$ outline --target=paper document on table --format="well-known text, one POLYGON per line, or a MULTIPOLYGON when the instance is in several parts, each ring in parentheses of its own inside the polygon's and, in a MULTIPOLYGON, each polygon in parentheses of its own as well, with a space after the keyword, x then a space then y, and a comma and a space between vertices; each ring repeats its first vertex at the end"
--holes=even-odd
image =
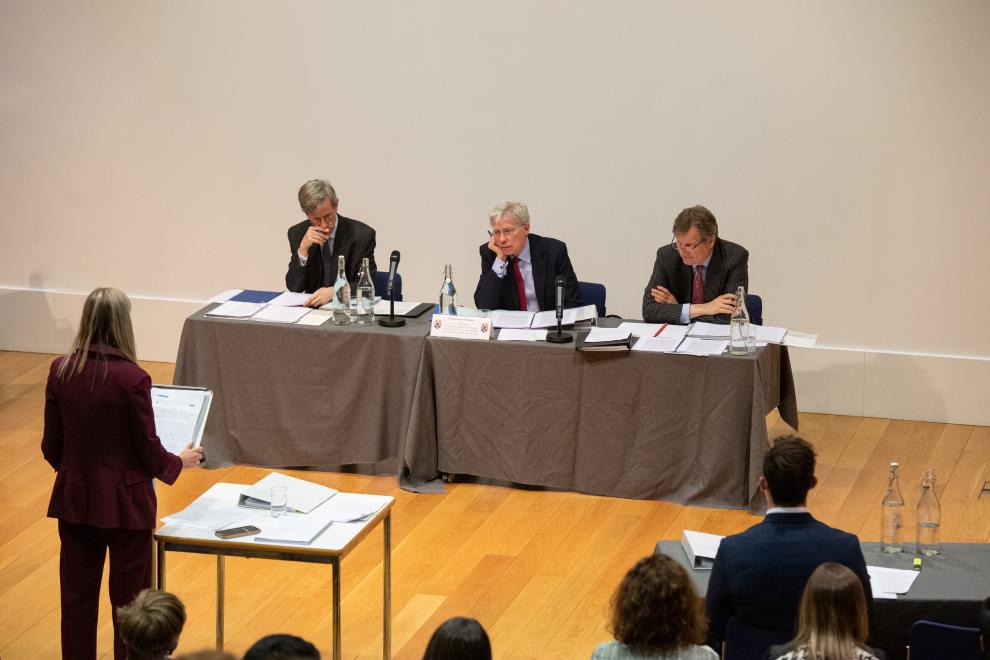
POLYGON ((874 599, 897 599, 897 594, 888 592, 881 592, 873 591, 872 595, 874 599))
POLYGON ((151 398, 157 432, 164 448, 177 456, 191 441, 194 447, 200 446, 213 395, 212 391, 195 388, 187 388, 152 385, 151 398))
POLYGON ((228 301, 221 304, 217 307, 207 312, 205 316, 216 316, 232 318, 247 318, 252 316, 264 307, 264 304, 246 302, 228 301))
POLYGON ((286 291, 277 296, 268 303, 269 305, 278 306, 303 306, 304 304, 312 295, 311 293, 301 293, 286 291))
POLYGON ((211 297, 206 303, 222 303, 226 302, 235 296, 243 292, 241 289, 233 289, 221 292, 211 297))
POLYGON ((270 494, 272 486, 282 486, 287 488, 287 508, 302 513, 308 513, 337 494, 335 489, 315 483, 276 472, 271 472, 253 485, 245 489, 240 496, 238 504, 250 508, 268 508, 270 504, 270 494))
POLYGON ((789 330, 783 339, 783 343, 785 346, 805 348, 810 348, 815 346, 818 337, 817 335, 789 330))
POLYGON ((310 308, 305 307, 269 305, 251 317, 252 320, 269 322, 288 323, 295 323, 311 312, 310 308))
POLYGON ((693 338, 689 336, 684 338, 678 347, 675 352, 679 354, 686 354, 702 356, 709 356, 720 355, 727 349, 729 341, 725 340, 721 340, 693 338))
POLYGON ((897 569, 867 565, 867 571, 870 577, 872 589, 882 593, 904 594, 908 592, 913 583, 920 573, 912 570, 897 569))
POLYGON ((670 353, 674 353, 684 338, 678 337, 661 337, 641 336, 631 350, 636 351, 670 353))
POLYGON ((338 522, 362 522, 368 519, 378 512, 385 504, 378 498, 369 498, 364 495, 349 493, 339 493, 313 511, 307 516, 323 520, 338 522))
POLYGON ((590 330, 584 341, 588 343, 618 341, 629 338, 631 333, 628 329, 616 328, 605 328, 595 327, 590 330))
MULTIPOLYGON (((597 308, 593 305, 587 305, 576 308, 570 308, 562 310, 562 315, 561 326, 572 325, 580 321, 587 321, 597 318, 597 308)), ((556 310, 552 309, 535 313, 531 323, 530 327, 535 328, 552 327, 556 327, 556 310)))
POLYGON ((527 341, 532 342, 541 341, 545 341, 547 336, 548 331, 544 329, 512 328, 504 328, 499 331, 497 341, 527 341))
POLYGON ((690 337, 720 338, 729 339, 730 327, 726 324, 716 324, 705 322, 695 322, 691 325, 687 335, 690 337))
POLYGON ((267 520, 256 523, 262 530, 252 538, 256 542, 301 545, 309 545, 328 527, 332 524, 332 521, 294 513, 290 513, 280 518, 267 520))
POLYGON ((656 324, 650 323, 628 322, 622 322, 618 327, 621 329, 628 329, 634 337, 654 337, 659 330, 660 332, 659 337, 680 339, 684 337, 689 327, 685 325, 656 324))
POLYGON ((173 514, 160 518, 164 523, 192 529, 212 531, 233 526, 249 518, 252 514, 226 505, 220 505, 213 501, 196 499, 184 509, 173 514))
POLYGON ((332 312, 324 310, 318 309, 311 311, 297 321, 297 325, 304 325, 315 326, 320 325, 332 318, 332 312))
POLYGON ((690 562, 695 569, 711 569, 721 541, 725 537, 684 529, 681 542, 690 562))
POLYGON ((533 312, 506 310, 492 310, 492 323, 494 328, 530 328, 534 316, 533 312))
POLYGON ((750 334, 754 336, 758 342, 779 344, 783 342, 784 338, 788 331, 786 328, 767 326, 763 326, 751 324, 749 328, 750 334))
MULTIPOLYGON (((421 304, 414 301, 396 301, 394 304, 394 314, 397 316, 402 316, 408 313, 421 304)), ((379 300, 374 307, 374 312, 376 316, 388 316, 390 313, 390 302, 387 300, 379 300)))

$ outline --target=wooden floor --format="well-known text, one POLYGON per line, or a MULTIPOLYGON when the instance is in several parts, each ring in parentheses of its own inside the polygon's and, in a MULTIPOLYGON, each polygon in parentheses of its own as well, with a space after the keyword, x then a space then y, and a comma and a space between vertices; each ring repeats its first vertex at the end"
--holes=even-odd
MULTIPOLYGON (((677 539, 685 528, 723 534, 741 531, 759 520, 743 512, 685 507, 660 501, 638 501, 467 484, 452 484, 445 495, 412 494, 399 489, 395 478, 307 472, 302 476, 343 490, 395 496, 393 519, 393 656, 419 659, 432 630, 449 616, 466 615, 479 619, 489 632, 497 658, 587 658, 596 643, 609 638, 606 628, 609 599, 622 574, 660 539, 677 539)), ((938 469, 944 541, 990 541, 990 495, 978 498, 981 485, 990 478, 990 428, 814 414, 802 414, 801 434, 817 448, 819 486, 811 493, 810 508, 818 518, 871 540, 879 538, 879 505, 890 460, 900 461, 906 508, 912 514, 918 495, 917 483, 925 465, 938 469)), ((0 352, 0 563, 0 655, 4 660, 59 657, 58 542, 55 521, 44 516, 55 474, 40 456, 44 385, 52 355, 0 352)), ((227 559, 227 649, 240 654, 257 638, 273 632, 293 633, 309 639, 330 657, 330 568, 261 560, 227 559)), ((381 532, 374 532, 343 563, 343 657, 381 657, 381 532)), ((201 556, 169 554, 168 587, 184 600, 189 614, 178 652, 210 647, 214 641, 215 560, 201 556)), ((216 481, 251 483, 267 472, 261 468, 233 468, 185 472, 173 487, 159 487, 159 513, 176 512, 216 481)), ((105 584, 98 641, 103 657, 113 657, 105 584)), ((171 382, 173 364, 143 363, 155 382, 171 382)), ((771 435, 790 430, 771 414, 771 435)))

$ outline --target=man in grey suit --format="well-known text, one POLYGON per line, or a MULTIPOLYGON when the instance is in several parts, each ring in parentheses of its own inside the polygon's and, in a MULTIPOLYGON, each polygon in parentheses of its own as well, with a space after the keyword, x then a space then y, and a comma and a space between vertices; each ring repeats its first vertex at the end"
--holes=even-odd
POLYGON ((655 264, 643 298, 642 316, 646 322, 684 324, 695 320, 727 324, 735 307, 735 294, 737 287, 744 286, 748 292, 748 251, 740 245, 718 238, 717 220, 705 206, 697 205, 682 210, 675 219, 673 227, 674 241, 658 249, 655 264))
POLYGON ((290 260, 285 278, 288 291, 313 293, 305 304, 316 308, 329 302, 337 272, 338 256, 345 256, 346 279, 352 284, 357 281, 362 259, 368 257, 372 278, 376 270, 374 255, 376 241, 374 229, 362 222, 338 215, 339 198, 328 180, 314 179, 303 184, 298 192, 299 205, 308 219, 289 227, 290 260))

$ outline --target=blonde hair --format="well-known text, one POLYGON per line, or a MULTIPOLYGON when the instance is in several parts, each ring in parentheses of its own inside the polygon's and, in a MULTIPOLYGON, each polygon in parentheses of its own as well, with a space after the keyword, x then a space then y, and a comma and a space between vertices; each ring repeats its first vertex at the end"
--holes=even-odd
POLYGON ((298 200, 302 211, 307 215, 312 214, 321 203, 322 205, 324 199, 329 199, 332 207, 336 208, 338 204, 338 197, 333 187, 329 181, 321 179, 313 179, 303 184, 298 191, 298 200))
POLYGON ((186 619, 185 609, 181 601, 174 595, 168 592, 149 589, 145 589, 138 594, 130 604, 117 609, 117 619, 120 635, 127 649, 128 660, 157 660, 166 656, 173 652, 177 646, 179 637, 186 619))
POLYGON ((130 301, 122 291, 114 288, 97 288, 88 295, 85 301, 78 331, 69 350, 63 358, 57 371, 58 378, 62 379, 82 372, 87 360, 91 345, 102 344, 120 350, 126 358, 136 363, 134 335, 130 315, 130 301))
POLYGON ((807 658, 815 660, 855 660, 857 648, 865 644, 869 630, 865 594, 859 577, 846 567, 836 563, 829 562, 821 565, 810 576, 801 599, 795 643, 807 648, 807 658))
POLYGON ((494 223, 502 217, 507 216, 511 217, 519 226, 525 226, 530 224, 530 218, 528 208, 525 203, 514 201, 504 201, 499 203, 493 208, 489 214, 489 219, 490 223, 494 223))

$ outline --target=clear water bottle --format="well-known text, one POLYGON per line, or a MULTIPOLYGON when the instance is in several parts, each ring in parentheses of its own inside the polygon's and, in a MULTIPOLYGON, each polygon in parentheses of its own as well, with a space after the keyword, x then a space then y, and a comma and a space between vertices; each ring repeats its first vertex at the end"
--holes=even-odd
POLYGON ((917 525, 916 548, 917 553, 930 556, 938 555, 940 551, 940 505, 935 490, 936 475, 934 468, 929 468, 925 471, 922 483, 922 494, 918 504, 917 513, 917 525))
POLYGON ((357 324, 370 324, 374 322, 374 316, 375 294, 374 284, 371 276, 369 262, 369 258, 363 258, 360 272, 356 289, 357 300, 355 320, 357 324))
POLYGON ((441 314, 456 315, 456 290, 452 280, 452 265, 449 264, 444 266, 444 278, 439 297, 439 310, 441 314))
POLYGON ((736 293, 736 307, 730 319, 730 354, 735 355, 745 355, 749 353, 748 341, 750 329, 750 317, 745 304, 745 287, 739 286, 736 293))
POLYGON ((346 278, 344 256, 340 255, 338 259, 338 272, 337 277, 333 285, 333 290, 331 303, 332 317, 332 322, 336 325, 345 325, 351 323, 350 294, 350 286, 346 278))
POLYGON ((900 490, 898 480, 898 462, 891 462, 888 487, 882 502, 882 508, 881 551, 888 553, 899 553, 903 551, 903 543, 901 532, 904 503, 900 490))

